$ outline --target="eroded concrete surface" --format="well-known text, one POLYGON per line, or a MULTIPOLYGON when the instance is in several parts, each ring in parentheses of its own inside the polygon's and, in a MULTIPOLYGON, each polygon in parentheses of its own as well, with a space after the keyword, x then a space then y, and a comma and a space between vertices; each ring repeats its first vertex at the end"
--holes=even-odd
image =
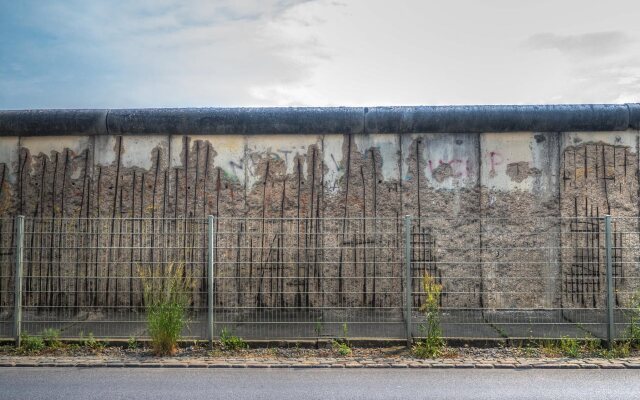
MULTIPOLYGON (((216 302, 222 305, 289 306, 363 305, 384 308, 402 304, 401 224, 403 215, 414 216, 413 239, 420 250, 413 255, 416 292, 425 271, 437 277, 444 286, 443 306, 454 308, 543 308, 599 306, 603 304, 604 240, 602 224, 592 218, 609 214, 618 217, 638 217, 638 131, 627 132, 411 134, 166 136, 0 137, 0 215, 3 246, 12 246, 11 217, 67 217, 77 221, 86 217, 133 217, 166 221, 170 218, 219 216, 219 238, 216 302), (297 218, 282 226, 268 218, 297 218), (559 223, 558 217, 582 217, 581 221, 559 223), (377 224, 363 218, 389 218, 377 224)), ((134 227, 105 221, 104 231, 115 233, 95 240, 101 246, 121 249, 97 254, 87 249, 73 254, 43 249, 62 244, 57 236, 41 234, 57 227, 55 221, 33 224, 34 241, 27 255, 34 276, 93 274, 107 279, 54 282, 47 292, 59 293, 48 300, 64 304, 141 305, 135 282, 128 279, 140 264, 186 258, 199 278, 205 276, 205 226, 173 223, 175 245, 189 250, 166 252, 130 250, 138 245, 159 247, 165 222, 144 226, 161 236, 143 243, 132 234, 134 227), (114 289, 135 292, 110 298, 95 294, 114 289), (89 295, 77 296, 62 294, 79 288, 89 295), (71 257, 76 263, 55 262, 71 257)), ((617 220, 614 227, 621 254, 616 255, 617 301, 623 305, 636 282, 624 276, 637 276, 637 230, 637 220, 617 220)), ((194 291, 194 304, 204 304, 205 279, 200 279, 194 291)), ((0 287, 2 304, 10 304, 11 278, 0 287)), ((1 275, 11 277, 13 264, 7 255, 1 275)), ((31 296, 26 303, 35 304, 44 299, 31 296)))

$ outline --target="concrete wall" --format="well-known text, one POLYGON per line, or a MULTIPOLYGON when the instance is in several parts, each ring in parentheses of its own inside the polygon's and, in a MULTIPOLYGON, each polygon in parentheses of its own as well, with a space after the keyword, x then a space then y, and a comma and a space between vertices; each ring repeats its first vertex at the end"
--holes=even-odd
MULTIPOLYGON (((557 220, 566 217, 594 218, 606 214, 623 217, 639 217, 638 150, 640 135, 637 129, 591 132, 447 132, 294 134, 274 132, 264 136, 231 131, 224 135, 182 134, 35 136, 0 136, 0 216, 59 217, 143 217, 147 218, 204 217, 210 214, 226 217, 277 218, 281 217, 334 218, 386 217, 400 221, 403 215, 413 215, 416 234, 435 240, 429 256, 415 260, 418 275, 427 269, 445 284, 444 305, 455 307, 544 307, 602 305, 600 292, 585 286, 585 268, 592 286, 603 277, 603 253, 588 261, 576 251, 585 240, 580 227, 557 220)), ((373 273, 356 268, 368 262, 366 247, 348 255, 353 266, 339 274, 363 276, 373 273)), ((382 266, 378 276, 399 275, 397 258, 389 256, 389 263, 382 266)), ((401 292, 401 279, 378 282, 378 288, 386 293, 401 292)), ((637 275, 636 255, 628 255, 633 262, 621 263, 619 274, 637 275)), ((348 304, 363 302, 383 306, 387 300, 353 295, 348 304)), ((310 273, 335 277, 338 260, 310 273)), ((618 231, 637 231, 637 220, 617 224, 618 231)), ((326 291, 351 290, 337 280, 327 283, 326 291)), ((624 236, 625 246, 636 246, 638 237, 624 236)), ((340 249, 340 269, 347 258, 340 249)), ((362 283, 355 283, 352 289, 359 293, 362 283)), ((294 289, 300 282, 287 283, 294 289)))

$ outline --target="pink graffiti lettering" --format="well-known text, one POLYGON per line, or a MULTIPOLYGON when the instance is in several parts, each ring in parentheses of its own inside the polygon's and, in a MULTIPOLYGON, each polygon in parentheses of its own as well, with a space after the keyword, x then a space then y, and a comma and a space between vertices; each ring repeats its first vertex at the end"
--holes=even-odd
POLYGON ((502 164, 504 160, 501 154, 497 152, 493 151, 492 150, 489 154, 490 168, 490 176, 495 176, 496 172, 495 170, 496 166, 500 165, 502 164))

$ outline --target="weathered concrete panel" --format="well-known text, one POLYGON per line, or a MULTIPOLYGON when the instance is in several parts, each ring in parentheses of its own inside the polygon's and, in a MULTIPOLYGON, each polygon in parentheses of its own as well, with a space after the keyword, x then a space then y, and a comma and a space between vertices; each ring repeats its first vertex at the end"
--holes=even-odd
POLYGON ((387 134, 360 134, 354 136, 354 142, 356 149, 362 153, 363 157, 367 156, 367 152, 373 151, 379 154, 381 161, 381 165, 380 172, 381 176, 384 181, 399 181, 400 177, 399 165, 400 159, 400 136, 387 134))
POLYGON ((310 167, 312 147, 314 146, 317 153, 320 149, 321 137, 310 135, 306 136, 300 135, 282 135, 258 136, 255 135, 246 137, 246 152, 248 155, 248 187, 253 189, 256 183, 262 181, 264 177, 261 173, 261 162, 265 161, 265 158, 270 160, 276 164, 283 164, 284 170, 279 172, 290 176, 298 173, 298 163, 300 163, 301 172, 303 177, 307 176, 310 171, 310 167))
POLYGON ((88 212, 90 192, 89 186, 92 168, 93 137, 52 136, 48 137, 23 137, 20 141, 20 156, 19 184, 22 190, 18 193, 19 209, 24 215, 39 216, 68 216, 75 215, 81 211, 88 212))
POLYGON ((492 250, 483 253, 483 305, 492 308, 508 307, 520 308, 526 305, 538 307, 552 307, 556 305, 559 276, 558 268, 553 266, 557 261, 559 226, 556 219, 560 214, 559 203, 557 198, 559 146, 558 135, 550 133, 518 132, 506 134, 487 133, 481 134, 482 163, 482 216, 489 218, 483 219, 482 234, 483 245, 492 250))
MULTIPOLYGON (((264 285, 279 285, 277 274, 288 274, 286 293, 301 292, 295 275, 328 276, 309 304, 386 305, 402 288, 402 280, 377 278, 401 275, 401 268, 390 243, 400 236, 402 215, 414 215, 413 245, 421 249, 412 255, 415 290, 419 290, 419 277, 428 272, 444 285, 443 307, 559 307, 562 303, 582 307, 603 302, 600 291, 595 297, 592 288, 576 290, 577 275, 590 265, 599 265, 591 281, 602 278, 602 259, 587 261, 573 250, 561 253, 560 247, 581 248, 582 227, 557 224, 557 216, 592 218, 610 212, 614 215, 634 217, 638 215, 638 181, 637 131, 615 132, 538 133, 534 132, 488 133, 338 134, 308 135, 186 135, 59 137, 0 138, 0 165, 11 165, 0 188, 3 215, 134 217, 203 217, 209 216, 255 218, 229 221, 230 232, 244 232, 241 252, 220 252, 220 260, 226 260, 219 277, 261 273, 265 279, 227 289, 241 291, 244 304, 303 301, 291 296, 281 299, 268 295, 264 285), (302 217, 288 228, 300 233, 301 242, 286 242, 276 233, 282 228, 269 218, 302 217), (313 252, 323 239, 331 254, 313 252), (298 265, 297 270, 284 269, 283 256, 298 265), (381 225, 370 223, 372 217, 391 218, 381 225), (341 290, 346 293, 342 298, 324 298, 341 290), (265 290, 258 301, 251 292, 265 290), (369 292, 375 282, 377 295, 369 292), (328 222, 318 222, 325 217, 334 218, 328 222)), ((99 262, 119 265, 115 276, 126 276, 135 261, 158 261, 154 254, 115 252, 102 254, 99 262)), ((188 246, 197 246, 196 225, 179 224, 170 229, 181 230, 188 246)), ((638 228, 617 221, 616 232, 638 228)), ((639 244, 627 238, 624 247, 639 248, 639 244)), ((620 287, 629 292, 632 286, 620 278, 620 287)), ((118 233, 128 227, 111 225, 107 227, 118 233)), ((194 272, 204 274, 198 261, 194 272)), ((120 235, 121 245, 131 239, 120 235)), ((108 236, 103 246, 113 246, 108 236)), ((627 252, 624 257, 638 257, 627 252)))
MULTIPOLYGON (((442 303, 445 307, 456 305, 467 307, 476 307, 480 305, 480 271, 478 262, 480 241, 479 200, 479 186, 478 134, 425 133, 426 134, 401 135, 403 164, 402 203, 402 213, 413 216, 415 220, 411 242, 417 249, 413 257, 414 291, 421 292, 421 276, 426 273, 436 278, 445 288, 442 303)), ((416 297, 418 307, 420 297, 416 297)))
POLYGON ((345 172, 345 167, 343 164, 343 158, 344 152, 343 147, 348 140, 345 140, 350 136, 331 134, 333 135, 324 135, 322 141, 322 148, 323 162, 326 168, 325 177, 325 188, 331 193, 336 193, 338 190, 338 183, 342 178, 345 172))
POLYGON ((576 307, 592 307, 606 304, 602 285, 605 274, 605 253, 599 249, 604 245, 604 227, 600 218, 607 214, 626 219, 614 219, 613 236, 614 246, 620 249, 614 253, 614 272, 617 304, 628 304, 630 296, 637 287, 632 280, 627 280, 623 276, 638 276, 638 265, 634 262, 622 262, 622 260, 637 259, 640 254, 635 250, 639 248, 638 236, 626 233, 637 231, 638 203, 638 131, 620 132, 586 132, 564 133, 562 145, 561 172, 562 181, 559 186, 562 216, 575 219, 564 224, 567 234, 562 237, 563 277, 562 288, 564 304, 576 307))
POLYGON ((6 215, 12 215, 15 207, 16 193, 16 186, 19 167, 19 137, 0 137, 0 217, 6 215))

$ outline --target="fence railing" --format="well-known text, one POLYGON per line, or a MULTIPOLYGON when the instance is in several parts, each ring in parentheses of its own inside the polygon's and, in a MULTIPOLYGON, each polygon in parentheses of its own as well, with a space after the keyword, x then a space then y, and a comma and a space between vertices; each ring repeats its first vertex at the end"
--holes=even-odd
POLYGON ((0 338, 18 339, 22 331, 37 335, 47 328, 59 329, 63 338, 75 338, 91 334, 98 338, 147 337, 143 284, 148 279, 161 289, 173 265, 180 265, 191 280, 186 338, 207 339, 217 337, 224 328, 246 339, 293 339, 349 336, 353 338, 417 338, 422 334, 425 275, 443 287, 439 299, 444 337, 450 338, 513 339, 576 337, 596 337, 608 340, 621 337, 637 317, 640 285, 640 220, 633 218, 554 218, 550 217, 490 218, 226 218, 211 216, 207 218, 0 218, 0 338))

